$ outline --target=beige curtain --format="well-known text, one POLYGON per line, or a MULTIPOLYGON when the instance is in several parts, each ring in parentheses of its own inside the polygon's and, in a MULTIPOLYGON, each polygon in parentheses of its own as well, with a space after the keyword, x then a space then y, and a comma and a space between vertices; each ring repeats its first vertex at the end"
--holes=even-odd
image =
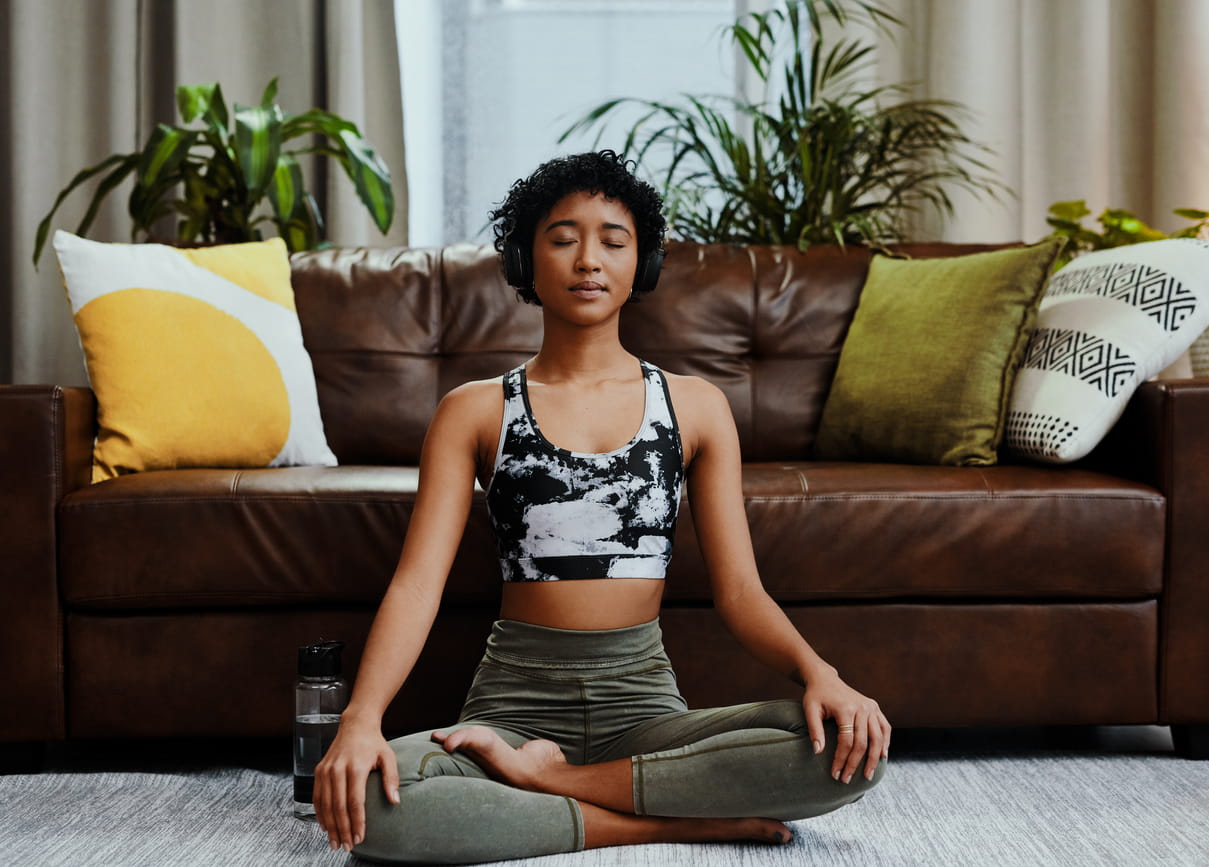
POLYGON ((877 75, 881 83, 913 81, 916 96, 958 100, 974 112, 964 129, 996 151, 991 163, 1017 196, 998 203, 959 195, 956 216, 942 225, 930 218, 919 222, 917 236, 959 241, 1035 240, 1049 231, 1044 219, 1050 203, 1083 198, 1096 216, 1105 207, 1127 208, 1166 232, 1187 224, 1170 213, 1175 207, 1209 208, 1209 3, 1197 0, 889 0, 886 5, 906 24, 894 41, 880 40, 877 75))
MULTIPOLYGON (((36 226, 75 172, 113 153, 137 150, 156 121, 175 122, 174 86, 219 80, 228 103, 256 104, 269 79, 279 77, 278 103, 294 114, 319 106, 353 120, 391 168, 397 210, 389 237, 377 232, 339 166, 307 166, 308 183, 326 218, 329 238, 338 245, 406 244, 407 232, 401 94, 392 0, 149 0, 0 0, 0 38, 5 48, 0 85, 5 110, 0 113, 0 197, 9 210, 0 229, 0 382, 84 384, 87 377, 52 249, 44 252, 37 272, 31 262, 36 226)), ((125 189, 111 194, 89 235, 99 240, 128 241, 130 225, 124 211, 125 189)), ((92 193, 80 189, 56 215, 56 228, 75 229, 92 193)))

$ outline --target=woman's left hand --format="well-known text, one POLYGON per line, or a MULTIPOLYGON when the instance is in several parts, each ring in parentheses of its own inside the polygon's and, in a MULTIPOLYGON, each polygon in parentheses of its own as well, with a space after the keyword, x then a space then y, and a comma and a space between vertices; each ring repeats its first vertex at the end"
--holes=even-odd
POLYGON ((833 778, 848 783, 860 769, 863 761, 865 778, 872 779, 879 760, 888 757, 891 726, 876 702, 851 688, 836 675, 820 677, 809 683, 803 698, 803 705, 810 735, 817 754, 825 747, 824 719, 834 719, 838 728, 837 746, 831 770, 833 778))

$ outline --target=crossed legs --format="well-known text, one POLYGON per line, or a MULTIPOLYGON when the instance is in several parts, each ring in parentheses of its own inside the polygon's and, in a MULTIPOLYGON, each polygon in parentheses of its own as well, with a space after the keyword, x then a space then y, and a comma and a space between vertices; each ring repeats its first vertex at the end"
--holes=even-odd
POLYGON ((728 840, 789 841, 792 832, 782 823, 772 819, 723 817, 719 818, 643 816, 635 815, 633 791, 633 759, 625 758, 589 765, 570 765, 556 744, 547 740, 531 740, 515 749, 490 727, 471 725, 450 733, 436 731, 432 737, 451 753, 460 752, 470 756, 492 778, 521 790, 572 797, 577 801, 582 815, 585 848, 644 842, 694 842, 728 840))
POLYGON ((595 802, 603 799, 623 808, 622 791, 630 789, 630 758, 585 766, 569 765, 554 742, 528 739, 502 728, 471 725, 452 727, 439 736, 426 732, 392 740, 400 770, 400 802, 394 805, 385 799, 379 772, 372 772, 367 783, 365 840, 353 849, 360 858, 401 863, 463 863, 535 856, 603 846, 638 843, 743 840, 786 842, 791 836, 787 827, 778 821, 760 818, 705 818, 637 816, 631 810, 613 809, 595 802), (582 799, 556 790, 568 787, 581 793, 582 799))

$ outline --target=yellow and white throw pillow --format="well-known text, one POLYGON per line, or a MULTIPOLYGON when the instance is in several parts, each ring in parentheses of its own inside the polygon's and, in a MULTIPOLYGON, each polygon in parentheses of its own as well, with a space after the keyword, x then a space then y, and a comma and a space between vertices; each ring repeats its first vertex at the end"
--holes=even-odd
POLYGON ((310 358, 304 346, 294 301, 287 250, 282 239, 188 250, 153 244, 99 244, 59 230, 54 241, 92 387, 98 402, 98 434, 94 450, 93 483, 138 471, 191 467, 251 467, 337 464, 325 438, 310 358))

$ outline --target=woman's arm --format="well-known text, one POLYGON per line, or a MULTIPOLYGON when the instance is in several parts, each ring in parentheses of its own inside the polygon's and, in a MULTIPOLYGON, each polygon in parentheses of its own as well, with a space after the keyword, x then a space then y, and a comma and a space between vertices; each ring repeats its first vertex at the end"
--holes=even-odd
POLYGON ((382 716, 414 666, 433 624, 447 577, 464 530, 471 503, 481 433, 493 417, 498 429, 499 388, 487 389, 483 383, 473 383, 450 392, 439 405, 426 436, 421 456, 418 493, 399 561, 369 634, 350 701, 342 717, 337 737, 317 767, 314 794, 317 821, 328 834, 331 847, 350 849, 363 839, 365 784, 371 770, 380 769, 388 799, 398 803, 398 773, 395 758, 381 731, 382 716))
POLYGON ((681 379, 683 396, 676 404, 691 461, 688 472, 689 497, 697 537, 709 573, 715 606, 730 632, 755 658, 807 687, 803 701, 809 730, 816 752, 821 751, 825 742, 823 719, 833 718, 841 728, 832 775, 847 782, 865 759, 865 775, 871 777, 878 761, 888 750, 890 726, 875 702, 845 685, 833 667, 820 658, 767 593, 758 575, 742 493, 741 458, 737 432, 726 398, 718 388, 699 379, 681 379))

